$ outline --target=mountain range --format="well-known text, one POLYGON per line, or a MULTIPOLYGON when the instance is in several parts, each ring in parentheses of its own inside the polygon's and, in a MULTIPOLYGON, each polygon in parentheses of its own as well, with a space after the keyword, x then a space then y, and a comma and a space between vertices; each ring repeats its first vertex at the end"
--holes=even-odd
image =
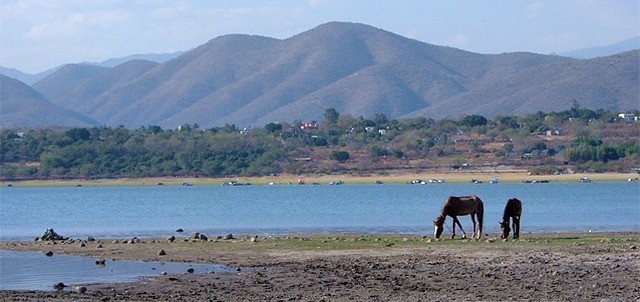
POLYGON ((583 108, 626 111, 640 108, 640 50, 633 50, 609 56, 585 59, 520 52, 488 55, 425 43, 367 25, 355 23, 330 22, 286 39, 247 35, 228 35, 217 37, 198 47, 160 63, 146 60, 133 59, 111 68, 89 64, 69 64, 61 67, 29 87, 7 77, 1 77, 2 106, 0 110, 0 126, 28 126, 27 120, 45 120, 38 115, 51 113, 26 105, 26 99, 57 107, 60 120, 50 125, 86 124, 131 127, 158 125, 169 129, 184 123, 197 123, 204 127, 232 124, 239 126, 262 126, 269 122, 320 121, 326 108, 334 108, 341 114, 370 117, 381 113, 392 119, 421 116, 430 118, 459 117, 469 114, 479 114, 489 117, 497 115, 515 115, 566 110, 570 108, 576 99, 583 108), (5 122, 5 107, 13 109, 11 123, 5 122))

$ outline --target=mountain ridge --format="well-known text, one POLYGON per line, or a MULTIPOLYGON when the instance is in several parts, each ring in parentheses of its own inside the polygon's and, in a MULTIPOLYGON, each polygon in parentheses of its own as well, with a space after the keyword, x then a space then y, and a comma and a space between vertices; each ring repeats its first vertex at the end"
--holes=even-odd
POLYGON ((640 51, 630 51, 611 56, 585 60, 523 52, 487 55, 421 42, 364 24, 339 22, 330 22, 285 39, 239 34, 219 36, 164 63, 143 65, 139 69, 122 67, 125 63, 112 68, 95 67, 79 64, 65 66, 32 86, 52 102, 70 110, 74 110, 106 125, 122 125, 132 128, 151 125, 173 128, 184 123, 196 123, 205 127, 233 124, 241 126, 261 126, 270 122, 321 120, 325 109, 334 108, 342 114, 368 117, 381 113, 390 118, 422 116, 432 118, 456 117, 475 113, 487 116, 532 113, 539 111, 557 111, 568 109, 576 99, 585 108, 616 110, 638 109, 638 70, 640 51))

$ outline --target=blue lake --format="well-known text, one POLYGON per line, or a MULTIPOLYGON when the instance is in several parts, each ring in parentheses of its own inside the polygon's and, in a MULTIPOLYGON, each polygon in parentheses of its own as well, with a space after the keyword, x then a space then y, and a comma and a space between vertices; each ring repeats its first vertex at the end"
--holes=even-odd
POLYGON ((68 286, 74 284, 128 282, 136 281, 140 276, 159 276, 164 273, 171 274, 185 274, 190 267, 195 273, 224 272, 231 272, 236 269, 226 266, 209 264, 172 263, 133 261, 121 260, 117 261, 106 259, 104 265, 97 266, 94 258, 55 254, 49 257, 37 252, 16 252, 0 250, 0 290, 52 290, 54 284, 61 282, 68 286))
MULTIPOLYGON (((85 238, 89 236, 101 238, 159 237, 173 235, 178 228, 184 229, 187 237, 191 232, 200 232, 210 237, 228 234, 261 236, 291 234, 346 233, 389 233, 431 235, 433 221, 448 196, 477 195, 485 202, 484 233, 497 233, 504 205, 509 198, 516 197, 523 201, 522 233, 557 232, 640 231, 640 184, 636 182, 613 182, 608 183, 484 184, 371 185, 309 186, 286 185, 264 186, 209 186, 53 187, 21 188, 13 187, 0 189, 0 240, 30 240, 43 234, 45 229, 52 228, 61 235, 73 238, 85 238)), ((472 226, 469 217, 462 217, 461 221, 466 231, 470 232, 472 226)))

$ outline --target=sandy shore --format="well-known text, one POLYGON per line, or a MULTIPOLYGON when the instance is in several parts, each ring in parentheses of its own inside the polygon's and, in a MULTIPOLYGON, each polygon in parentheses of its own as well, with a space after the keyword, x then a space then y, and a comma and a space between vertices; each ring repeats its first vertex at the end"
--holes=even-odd
POLYGON ((604 182, 636 180, 640 177, 637 173, 585 173, 554 175, 529 175, 525 170, 510 170, 488 169, 486 170, 458 170, 436 171, 420 173, 394 173, 359 175, 285 175, 254 177, 229 177, 217 178, 173 177, 96 179, 46 180, 2 181, 0 185, 4 187, 10 186, 115 186, 130 185, 134 186, 177 185, 189 184, 194 185, 218 185, 234 181, 241 184, 264 185, 272 184, 276 185, 297 184, 299 179, 304 179, 306 184, 327 184, 331 182, 342 181, 347 184, 374 184, 377 180, 387 184, 400 183, 405 183, 416 180, 422 180, 426 182, 430 180, 442 180, 452 183, 468 183, 475 179, 488 184, 493 178, 505 183, 518 183, 526 180, 531 181, 547 180, 551 182, 576 182, 583 178, 589 179, 595 182, 604 182))
POLYGON ((106 240, 85 243, 39 242, 0 242, 1 249, 82 255, 105 259, 129 259, 213 263, 242 267, 239 271, 232 273, 185 274, 145 278, 135 283, 86 285, 86 293, 77 293, 70 290, 58 291, 0 291, 0 300, 25 301, 37 300, 56 301, 349 301, 504 301, 514 300, 535 301, 638 301, 640 297, 640 233, 562 234, 524 234, 520 240, 501 240, 492 234, 479 241, 458 239, 435 241, 427 237, 394 235, 371 235, 299 236, 259 238, 238 238, 230 240, 190 240, 184 237, 172 242, 148 239, 132 244, 106 240), (162 249, 167 255, 158 255, 162 249))

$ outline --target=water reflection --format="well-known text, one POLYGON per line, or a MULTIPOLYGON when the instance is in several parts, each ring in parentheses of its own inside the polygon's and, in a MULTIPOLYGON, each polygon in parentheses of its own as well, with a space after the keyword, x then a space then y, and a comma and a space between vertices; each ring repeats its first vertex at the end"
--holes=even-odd
POLYGON ((0 250, 0 290, 52 290, 54 284, 61 282, 67 285, 77 284, 125 282, 135 281, 142 276, 158 276, 164 273, 173 274, 186 273, 192 269, 194 273, 223 272, 230 272, 235 270, 230 267, 221 265, 207 264, 152 262, 121 260, 113 260, 105 259, 104 262, 88 257, 54 254, 49 257, 37 252, 19 252, 0 250))

